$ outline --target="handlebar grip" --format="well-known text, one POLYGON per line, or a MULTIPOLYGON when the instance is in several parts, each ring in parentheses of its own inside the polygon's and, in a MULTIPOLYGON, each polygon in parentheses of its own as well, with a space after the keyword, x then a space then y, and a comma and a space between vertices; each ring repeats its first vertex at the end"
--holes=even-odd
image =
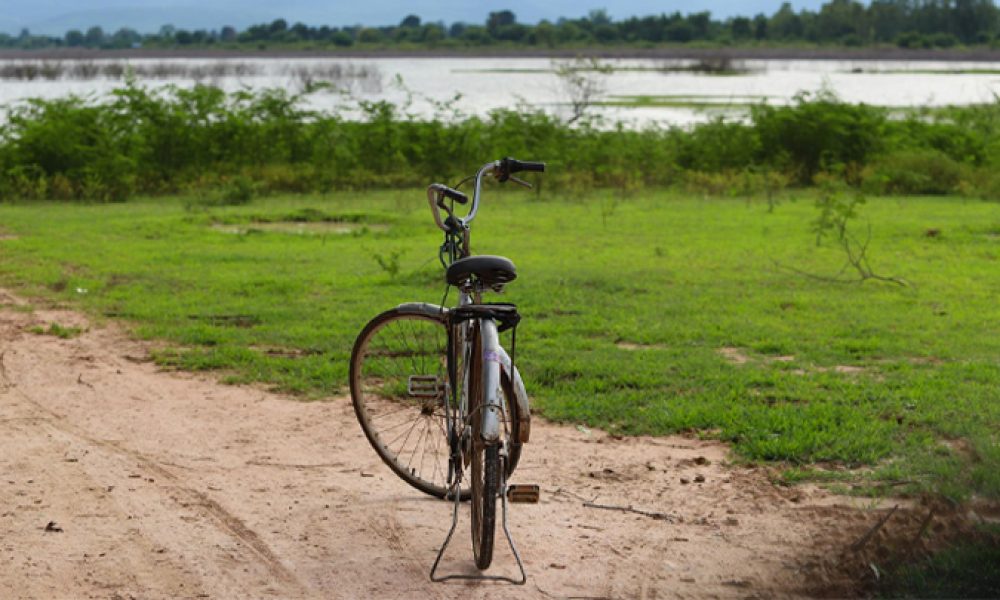
POLYGON ((512 174, 524 171, 545 172, 545 163, 528 161, 522 161, 507 157, 500 161, 499 169, 500 173, 498 179, 505 182, 512 174))
POLYGON ((538 172, 544 172, 546 166, 544 162, 522 161, 511 161, 514 163, 511 167, 511 172, 525 171, 538 172))
POLYGON ((469 199, 467 195, 455 189, 443 185, 438 188, 442 195, 449 198, 462 205, 467 204, 469 199))

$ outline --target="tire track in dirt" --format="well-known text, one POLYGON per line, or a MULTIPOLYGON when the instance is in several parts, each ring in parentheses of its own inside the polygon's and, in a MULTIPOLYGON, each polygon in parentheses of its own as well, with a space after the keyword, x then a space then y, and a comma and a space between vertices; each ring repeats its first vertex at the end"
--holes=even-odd
POLYGON ((257 559, 266 564, 271 574, 283 583, 302 588, 300 584, 292 573, 287 570, 278 558, 253 530, 249 529, 241 520, 203 493, 183 486, 181 480, 172 472, 136 451, 123 447, 120 443, 93 438, 69 424, 62 418, 41 406, 22 393, 16 392, 40 411, 48 412, 50 417, 31 417, 32 421, 48 424, 61 432, 77 438, 83 442, 116 453, 134 460, 141 469, 154 474, 173 483, 168 489, 174 493, 170 496, 184 508, 196 507, 206 515, 213 518, 223 530, 244 543, 256 554, 257 559))
POLYGON ((19 421, 31 423, 44 429, 49 428, 48 437, 52 439, 54 433, 60 433, 89 448, 83 453, 93 455, 101 451, 126 459, 140 470, 153 475, 158 479, 168 481, 168 485, 160 485, 160 492, 166 495, 180 507, 198 511, 227 535, 241 542, 255 561, 265 565, 269 578, 281 583, 281 595, 305 595, 306 589, 286 567, 255 531, 251 529, 240 519, 204 493, 184 485, 183 480, 170 470, 139 452, 125 446, 120 442, 97 438, 68 422, 65 417, 34 400, 12 382, 5 365, 5 353, 0 353, 0 395, 15 395, 40 416, 32 415, 17 417, 19 421))

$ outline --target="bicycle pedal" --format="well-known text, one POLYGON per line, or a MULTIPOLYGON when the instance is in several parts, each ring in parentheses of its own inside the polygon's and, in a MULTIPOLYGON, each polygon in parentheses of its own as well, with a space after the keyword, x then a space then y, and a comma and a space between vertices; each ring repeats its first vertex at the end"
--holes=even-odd
POLYGON ((540 498, 540 486, 533 484, 513 484, 508 486, 507 493, 508 500, 512 503, 538 503, 540 498))

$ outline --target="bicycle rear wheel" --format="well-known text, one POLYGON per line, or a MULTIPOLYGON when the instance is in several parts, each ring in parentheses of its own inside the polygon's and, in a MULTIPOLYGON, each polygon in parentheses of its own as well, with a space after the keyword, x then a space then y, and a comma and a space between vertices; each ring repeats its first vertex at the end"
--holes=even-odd
POLYGON ((496 516, 496 502, 499 492, 499 476, 500 468, 499 447, 495 444, 485 445, 479 443, 479 448, 473 450, 471 470, 472 536, 474 557, 477 568, 484 571, 491 565, 493 552, 496 516))
MULTIPOLYGON (((371 320, 358 336, 351 356, 350 383, 353 406, 360 425, 373 448, 394 473, 413 487, 432 496, 443 498, 449 494, 448 476, 449 450, 446 406, 451 394, 447 371, 447 352, 448 326, 445 319, 391 309, 371 320)), ((468 497, 468 488, 464 488, 461 496, 468 497)))
POLYGON ((496 501, 499 485, 499 445, 495 443, 488 444, 482 439, 478 425, 482 417, 482 409, 484 402, 483 377, 482 372, 483 363, 480 337, 476 329, 473 345, 474 350, 470 363, 469 390, 469 416, 472 427, 472 437, 470 445, 471 511, 471 528, 473 552, 476 566, 481 570, 487 569, 491 564, 494 544, 496 501))

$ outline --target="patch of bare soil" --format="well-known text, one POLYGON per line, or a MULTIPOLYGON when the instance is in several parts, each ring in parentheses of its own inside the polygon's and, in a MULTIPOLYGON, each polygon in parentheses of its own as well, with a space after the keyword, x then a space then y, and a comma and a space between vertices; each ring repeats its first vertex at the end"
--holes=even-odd
MULTIPOLYGON (((32 314, 3 307, 0 312, 0 583, 5 597, 44 598, 202 598, 569 598, 791 597, 830 593, 849 596, 868 569, 864 557, 892 527, 882 527, 856 552, 850 548, 887 514, 887 508, 860 509, 819 489, 774 487, 762 471, 730 466, 724 444, 681 437, 619 439, 597 431, 538 422, 514 480, 543 486, 539 505, 513 505, 510 524, 530 577, 522 589, 495 583, 430 583, 427 574, 450 522, 451 504, 421 495, 394 477, 367 445, 346 398, 305 403, 253 387, 222 386, 208 377, 160 371, 146 359, 148 346, 132 341, 115 325, 95 327, 74 313, 38 310, 32 314), (28 328, 56 321, 87 330, 74 340, 27 333, 28 328)), ((466 508, 443 568, 447 571, 473 573, 466 508)), ((492 573, 514 574, 510 551, 499 545, 492 573)), ((909 519, 919 526, 919 509, 903 507, 909 519)))

